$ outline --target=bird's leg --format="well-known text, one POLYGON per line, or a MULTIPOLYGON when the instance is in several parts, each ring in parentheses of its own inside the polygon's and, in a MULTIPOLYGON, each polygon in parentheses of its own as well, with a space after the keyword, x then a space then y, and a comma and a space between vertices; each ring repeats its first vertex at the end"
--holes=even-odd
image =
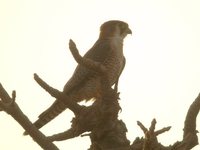
POLYGON ((119 79, 117 79, 116 83, 115 81, 114 89, 117 93, 118 91, 118 83, 119 79))

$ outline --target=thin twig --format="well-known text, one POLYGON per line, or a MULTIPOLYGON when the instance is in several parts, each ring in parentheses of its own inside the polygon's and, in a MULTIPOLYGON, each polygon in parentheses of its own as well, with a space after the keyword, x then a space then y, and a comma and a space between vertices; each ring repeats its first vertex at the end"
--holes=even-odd
POLYGON ((149 130, 139 121, 137 121, 137 125, 141 128, 144 134, 149 130))
POLYGON ((158 129, 155 133, 154 132, 155 136, 159 136, 158 135, 168 131, 171 129, 171 126, 167 126, 169 127, 165 127, 159 130, 158 129))

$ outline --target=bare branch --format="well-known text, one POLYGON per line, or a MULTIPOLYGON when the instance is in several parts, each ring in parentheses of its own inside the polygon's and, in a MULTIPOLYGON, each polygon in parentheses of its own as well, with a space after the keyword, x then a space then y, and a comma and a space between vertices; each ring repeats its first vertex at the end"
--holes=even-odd
POLYGON ((169 127, 165 127, 161 129, 156 131, 155 134, 157 137, 158 135, 170 130, 171 128, 171 126, 167 126, 169 127))
POLYGON ((195 100, 191 105, 189 108, 189 109, 186 116, 184 130, 183 138, 184 148, 186 148, 190 149, 197 145, 198 145, 198 139, 197 135, 198 131, 196 129, 196 118, 199 112, 200 108, 200 93, 197 98, 195 100))
POLYGON ((184 136, 182 137, 185 137, 189 132, 195 134, 197 133, 196 126, 196 118, 199 112, 200 108, 200 93, 197 98, 195 100, 191 105, 187 113, 185 121, 184 132, 184 136))
POLYGON ((15 89, 12 93, 12 101, 15 102, 16 98, 16 93, 15 89))
POLYGON ((151 123, 151 125, 149 129, 149 131, 152 135, 154 133, 156 124, 156 119, 153 119, 151 123))
POLYGON ((42 148, 52 150, 58 150, 58 148, 52 143, 34 126, 24 114, 15 102, 16 94, 14 91, 11 98, 1 84, 0 83, 0 99, 1 97, 0 105, 3 110, 9 114, 25 129, 34 140, 35 141, 39 144, 42 148))
POLYGON ((80 55, 75 43, 74 44, 73 40, 70 39, 69 44, 69 48, 74 58, 77 62, 77 63, 86 67, 89 69, 94 70, 96 72, 102 73, 105 74, 107 70, 101 63, 93 61, 93 60, 85 58, 83 59, 84 58, 80 55))
POLYGON ((12 110, 13 109, 10 109, 12 106, 14 102, 16 93, 13 91, 13 95, 12 99, 0 83, 0 99, 1 97, 0 105, 1 109, 5 111, 5 110, 9 110, 5 112, 9 113, 7 114, 10 114, 12 110))
POLYGON ((138 140, 134 142, 132 146, 134 150, 137 147, 141 147, 139 148, 138 149, 146 150, 155 149, 165 150, 169 150, 166 146, 166 148, 159 143, 158 142, 157 137, 158 135, 163 133, 169 130, 172 127, 167 127, 157 131, 155 131, 156 121, 156 119, 153 119, 149 128, 149 131, 141 122, 137 121, 137 123, 143 131, 144 133, 144 139, 136 139, 138 140))
POLYGON ((144 134, 149 130, 139 121, 137 121, 137 125, 141 128, 144 134))
POLYGON ((55 134, 46 138, 50 139, 49 140, 53 142, 54 141, 60 141, 70 139, 78 136, 82 133, 75 131, 74 129, 70 129, 62 133, 55 134))
POLYGON ((76 114, 77 114, 81 111, 82 107, 80 105, 73 101, 70 101, 70 98, 65 94, 50 86, 45 82, 36 74, 34 74, 34 78, 37 83, 44 89, 52 96, 63 102, 64 105, 65 103, 66 107, 67 107, 76 114))

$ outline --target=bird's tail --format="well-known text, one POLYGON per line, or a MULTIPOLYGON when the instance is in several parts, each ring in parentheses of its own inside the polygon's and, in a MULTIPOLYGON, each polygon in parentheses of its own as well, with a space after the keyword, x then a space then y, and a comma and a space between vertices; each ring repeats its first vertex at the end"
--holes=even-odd
MULTIPOLYGON (((35 127, 39 129, 52 120, 62 112, 66 109, 66 107, 64 103, 62 101, 56 100, 49 108, 39 115, 38 120, 34 122, 35 127)), ((22 134, 27 135, 28 135, 28 134, 26 131, 22 134)))

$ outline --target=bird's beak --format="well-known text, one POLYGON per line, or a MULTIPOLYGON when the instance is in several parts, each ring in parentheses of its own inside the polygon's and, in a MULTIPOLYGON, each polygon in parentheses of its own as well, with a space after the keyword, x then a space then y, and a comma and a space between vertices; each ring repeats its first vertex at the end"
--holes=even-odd
POLYGON ((127 30, 127 34, 131 34, 132 36, 132 31, 129 27, 127 30))

